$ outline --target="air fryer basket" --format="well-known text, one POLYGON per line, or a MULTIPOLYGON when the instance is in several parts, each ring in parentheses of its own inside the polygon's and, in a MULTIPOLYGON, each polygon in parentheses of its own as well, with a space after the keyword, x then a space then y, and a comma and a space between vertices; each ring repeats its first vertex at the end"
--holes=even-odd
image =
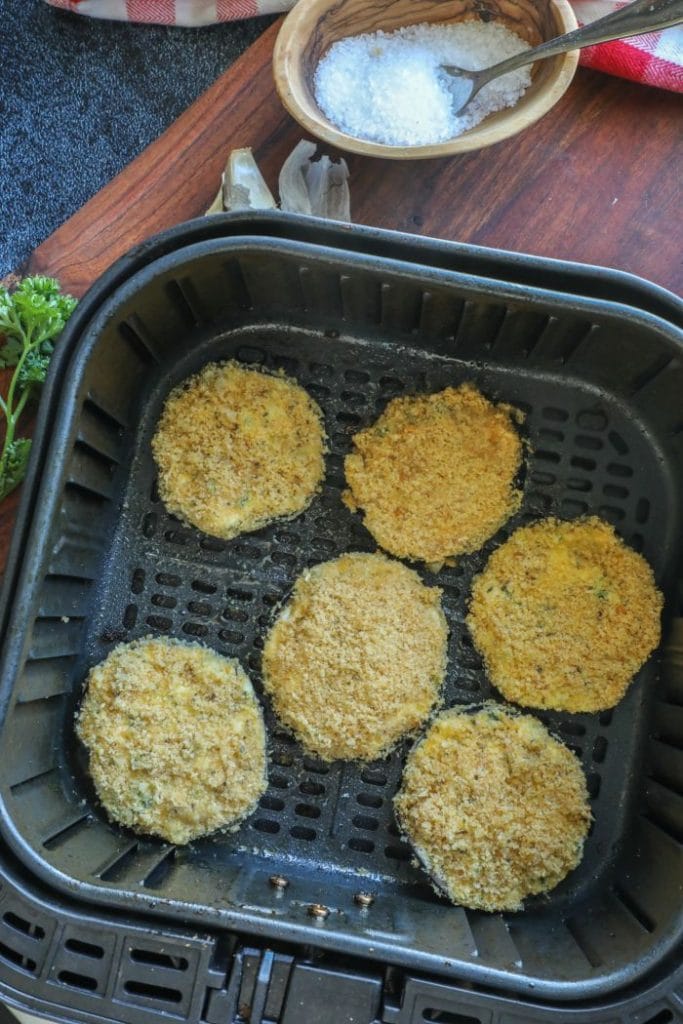
MULTIPOLYGON (((85 673, 119 641, 151 633, 198 639, 242 660, 258 684, 260 651, 272 609, 304 567, 348 549, 373 550, 371 537, 340 502, 343 457, 353 432, 372 419, 393 395, 472 379, 488 394, 525 408, 531 445, 523 508, 514 523, 550 513, 569 517, 593 511, 613 521, 627 541, 645 552, 670 600, 679 557, 683 440, 681 342, 663 321, 628 307, 286 242, 240 238, 193 244, 153 263, 115 291, 80 340, 64 384, 4 653, 3 694, 8 703, 0 741, 3 834, 18 857, 51 888, 112 909, 195 922, 401 964, 512 991, 529 989, 556 999, 579 999, 617 989, 664 960, 681 938, 682 694, 649 664, 613 713, 540 716, 580 754, 589 779, 595 822, 582 864, 554 893, 517 915, 484 915, 451 907, 432 893, 397 834, 390 807, 400 771, 401 752, 372 766, 322 764, 308 757, 270 720, 272 740, 270 787, 258 810, 236 835, 211 837, 179 850, 111 826, 93 798, 71 723, 85 673), (209 360, 230 357, 284 369, 299 379, 324 409, 331 447, 325 490, 301 518, 227 543, 203 536, 168 517, 157 496, 148 441, 169 388, 209 360), (353 901, 360 889, 375 896, 368 910, 353 901), (286 891, 272 886, 272 875, 287 877, 286 891), (314 904, 326 907, 327 917, 310 916, 314 904)), ((492 694, 462 623, 469 583, 502 533, 483 551, 436 575, 452 627, 447 702, 470 702, 492 694)))

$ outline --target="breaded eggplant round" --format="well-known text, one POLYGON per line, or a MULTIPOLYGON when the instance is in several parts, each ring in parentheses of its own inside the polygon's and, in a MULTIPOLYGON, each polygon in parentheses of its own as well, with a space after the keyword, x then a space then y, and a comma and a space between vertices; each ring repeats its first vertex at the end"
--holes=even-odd
POLYGON ((110 818, 141 833, 156 835, 179 845, 220 828, 235 826, 253 809, 266 787, 266 738, 262 712, 249 680, 239 663, 200 645, 150 637, 117 646, 104 661, 90 669, 86 692, 76 723, 76 731, 89 753, 89 770, 99 797, 110 818))
POLYGON ((395 556, 438 567, 449 559, 479 549, 520 507, 521 495, 514 482, 522 461, 523 446, 514 422, 522 419, 521 413, 505 405, 494 405, 469 383, 436 393, 401 397, 392 400, 377 421, 353 437, 353 451, 344 459, 348 489, 344 499, 351 509, 362 511, 364 524, 381 547, 395 556))
POLYGON ((159 470, 159 493, 168 510, 184 521, 213 536, 228 539, 259 529, 275 520, 295 517, 311 503, 324 477, 325 432, 319 406, 298 383, 280 374, 273 374, 232 361, 210 364, 174 389, 168 397, 152 441, 153 454, 159 470))
POLYGON ((401 737, 418 729, 438 702, 446 665, 448 629, 440 601, 441 590, 425 586, 416 572, 380 554, 349 553, 308 570, 297 580, 291 598, 279 614, 267 638, 263 658, 264 685, 283 724, 293 731, 305 748, 325 760, 346 759, 372 760, 386 754, 401 737))
POLYGON ((477 650, 483 655, 491 683, 509 700, 526 706, 577 712, 594 712, 614 707, 623 696, 631 680, 660 641, 662 600, 648 562, 619 539, 612 526, 596 517, 567 522, 551 518, 518 529, 491 556, 483 572, 474 581, 467 623, 477 650))
POLYGON ((526 897, 553 889, 579 863, 591 819, 585 778, 577 757, 531 716, 512 713, 499 705, 489 704, 474 713, 453 708, 439 715, 408 757, 401 786, 394 801, 399 824, 435 885, 456 904, 488 911, 520 910, 526 897))

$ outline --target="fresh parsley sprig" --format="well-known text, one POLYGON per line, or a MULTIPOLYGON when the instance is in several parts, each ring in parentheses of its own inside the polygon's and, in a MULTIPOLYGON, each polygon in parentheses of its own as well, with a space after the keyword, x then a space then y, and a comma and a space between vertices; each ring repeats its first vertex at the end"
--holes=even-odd
POLYGON ((0 285, 0 369, 14 368, 6 398, 0 397, 0 410, 5 420, 5 435, 0 458, 0 501, 15 489, 24 478, 31 446, 31 439, 17 436, 20 417, 28 403, 39 396, 46 375, 55 342, 78 302, 73 297, 61 293, 59 284, 55 279, 35 276, 26 278, 11 292, 0 285))

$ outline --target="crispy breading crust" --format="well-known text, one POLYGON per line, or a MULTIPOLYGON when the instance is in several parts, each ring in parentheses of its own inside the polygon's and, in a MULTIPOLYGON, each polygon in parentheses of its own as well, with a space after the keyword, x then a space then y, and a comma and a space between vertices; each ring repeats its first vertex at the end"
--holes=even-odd
POLYGON ((172 391, 166 402, 151 445, 159 470, 159 492, 168 510, 205 533, 226 539, 261 528, 276 519, 295 517, 309 505, 324 479, 325 436, 320 408, 301 386, 289 378, 233 362, 211 363, 172 391))
POLYGON ((354 450, 344 459, 348 489, 343 498, 352 510, 362 509, 364 524, 382 548, 397 556, 439 567, 447 559, 479 549, 520 506, 521 494, 513 484, 522 460, 522 443, 514 424, 523 415, 507 405, 494 405, 469 383, 434 394, 401 397, 392 400, 376 422, 353 437, 354 450))
POLYGON ((579 863, 591 818, 584 775, 577 757, 531 716, 512 713, 499 705, 489 704, 475 714, 454 708, 439 715, 408 757, 401 787, 394 800, 399 823, 435 884, 456 904, 489 911, 520 910, 525 897, 552 889, 579 863))
POLYGON ((448 628, 440 603, 441 590, 423 584, 416 572, 380 554, 350 553, 306 571, 296 582, 291 600, 280 613, 267 638, 263 658, 264 685, 272 699, 275 712, 308 749, 327 761, 339 758, 369 760, 380 757, 395 745, 400 737, 419 728, 438 701, 445 672, 448 628))
POLYGON ((611 708, 622 698, 631 680, 660 641, 660 619, 663 601, 647 561, 618 539, 612 526, 595 516, 570 522, 550 518, 519 529, 492 555, 485 569, 474 581, 467 623, 476 647, 484 657, 490 680, 507 699, 526 706, 580 712, 592 712, 611 708))
POLYGON ((250 682, 238 662, 199 645, 170 640, 146 638, 117 646, 88 676, 86 694, 76 722, 77 733, 89 752, 89 769, 99 797, 111 818, 123 825, 180 844, 220 828, 234 826, 253 809, 266 787, 266 739, 262 713, 250 682))

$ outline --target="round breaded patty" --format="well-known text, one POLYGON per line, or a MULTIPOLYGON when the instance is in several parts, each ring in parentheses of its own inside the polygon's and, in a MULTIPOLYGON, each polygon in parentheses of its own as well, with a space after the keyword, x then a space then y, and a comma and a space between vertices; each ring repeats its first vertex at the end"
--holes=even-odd
POLYGON ((394 801, 399 823, 433 881, 456 904, 489 911, 520 910, 525 897, 551 890, 579 863, 591 818, 584 775, 577 757, 531 716, 516 714, 490 703, 475 713, 453 709, 439 715, 408 757, 400 789, 394 801))
POLYGON ((89 751, 89 769, 99 797, 110 817, 122 825, 181 844, 222 827, 234 826, 252 810, 267 786, 264 718, 250 682, 238 662, 199 645, 167 639, 146 638, 116 647, 88 676, 86 694, 76 723, 77 733, 89 751))
POLYGON ((274 520, 295 517, 310 504, 324 477, 325 434, 319 406, 294 380, 233 362, 211 363, 172 391, 166 402, 151 445, 159 471, 159 494, 169 511, 208 534, 225 539, 258 529, 274 520))
POLYGON ((662 598, 646 559, 626 546, 616 535, 613 527, 595 516, 570 522, 550 518, 519 529, 491 556, 484 571, 474 581, 467 623, 476 647, 483 656, 492 683, 509 700, 526 706, 580 712, 592 712, 611 708, 621 699, 636 672, 659 643, 662 598))
POLYGON ((520 506, 521 494, 513 484, 522 460, 522 443, 513 422, 522 415, 508 406, 493 404, 472 386, 465 384, 433 394, 402 397, 392 400, 376 422, 353 437, 354 450, 344 459, 348 489, 344 498, 351 509, 362 509, 364 524, 381 547, 395 556, 438 566, 451 557, 478 550, 520 506))
POLYGON ((296 582, 291 600, 281 611, 268 636, 263 655, 264 684, 271 697, 276 714, 308 750, 326 760, 343 759, 371 760, 382 756, 404 735, 420 726, 438 701, 445 672, 448 629, 440 602, 441 590, 423 584, 416 572, 380 554, 349 553, 306 571, 296 582))

